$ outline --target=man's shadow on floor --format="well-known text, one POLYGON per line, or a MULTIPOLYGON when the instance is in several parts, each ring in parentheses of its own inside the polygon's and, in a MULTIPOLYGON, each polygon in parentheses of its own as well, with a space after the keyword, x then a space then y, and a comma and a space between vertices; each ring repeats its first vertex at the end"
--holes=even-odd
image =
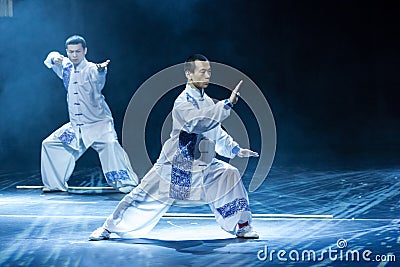
POLYGON ((265 242, 265 240, 253 239, 246 239, 233 237, 231 238, 220 239, 200 240, 161 240, 145 238, 112 238, 106 241, 111 242, 127 244, 143 245, 156 246, 165 248, 174 249, 178 252, 183 253, 187 253, 195 255, 204 255, 214 253, 226 254, 226 251, 215 251, 230 245, 235 244, 252 243, 265 242))

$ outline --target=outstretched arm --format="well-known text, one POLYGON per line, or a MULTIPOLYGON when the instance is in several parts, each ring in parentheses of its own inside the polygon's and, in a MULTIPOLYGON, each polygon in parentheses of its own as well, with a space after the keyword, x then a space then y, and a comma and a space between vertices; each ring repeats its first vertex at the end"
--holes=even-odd
POLYGON ((232 92, 230 98, 217 102, 216 104, 200 110, 197 105, 195 100, 189 101, 189 95, 188 97, 188 101, 184 100, 179 102, 175 102, 173 112, 174 120, 176 128, 179 128, 187 132, 194 133, 200 133, 208 131, 216 127, 225 119, 230 115, 230 110, 237 101, 238 101, 239 91, 242 81, 240 81, 232 92))
POLYGON ((109 65, 110 61, 109 59, 101 63, 94 64, 90 71, 90 79, 97 91, 102 91, 104 87, 106 81, 107 67, 109 65))

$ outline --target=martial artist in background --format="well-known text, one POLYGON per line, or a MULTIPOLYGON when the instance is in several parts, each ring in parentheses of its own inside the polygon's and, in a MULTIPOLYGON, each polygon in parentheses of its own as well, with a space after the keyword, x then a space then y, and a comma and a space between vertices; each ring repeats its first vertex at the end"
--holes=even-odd
POLYGON ((215 158, 215 153, 230 158, 259 156, 256 152, 242 148, 221 128, 221 122, 229 116, 231 108, 238 101, 239 91, 242 81, 239 82, 229 98, 215 103, 204 91, 209 83, 211 72, 210 62, 202 55, 196 54, 189 57, 185 63, 186 87, 175 101, 172 112, 173 128, 170 137, 164 144, 160 155, 156 163, 132 192, 124 197, 102 226, 90 235, 89 240, 99 240, 108 239, 111 232, 123 237, 137 237, 151 230, 174 202, 178 200, 201 200, 206 202, 214 213, 216 220, 222 229, 241 238, 258 238, 258 234, 252 229, 251 223, 252 217, 247 193, 238 170, 229 164, 215 158))
POLYGON ((67 191, 68 187, 67 183, 75 167, 75 163, 90 146, 98 153, 104 175, 108 184, 124 193, 130 192, 138 183, 138 179, 131 166, 127 155, 118 141, 111 112, 102 94, 102 90, 105 84, 107 69, 110 59, 98 65, 88 61, 85 57, 87 51, 86 42, 83 37, 75 35, 68 38, 65 43, 67 58, 57 52, 51 52, 44 61, 45 65, 53 70, 63 81, 67 94, 67 101, 70 121, 54 132, 42 142, 41 159, 41 173, 44 186, 43 192, 60 191, 67 191))

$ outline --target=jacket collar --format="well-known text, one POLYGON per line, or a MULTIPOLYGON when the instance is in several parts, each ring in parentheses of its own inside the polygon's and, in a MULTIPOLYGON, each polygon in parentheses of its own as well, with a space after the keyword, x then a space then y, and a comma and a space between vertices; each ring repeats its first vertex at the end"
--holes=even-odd
POLYGON ((204 100, 204 95, 205 93, 203 88, 201 91, 202 92, 198 92, 200 91, 194 88, 189 84, 187 82, 185 90, 186 90, 187 94, 188 93, 197 100, 201 100, 200 101, 204 100))
POLYGON ((85 57, 74 69, 76 70, 74 71, 79 71, 83 69, 88 65, 88 62, 85 57))

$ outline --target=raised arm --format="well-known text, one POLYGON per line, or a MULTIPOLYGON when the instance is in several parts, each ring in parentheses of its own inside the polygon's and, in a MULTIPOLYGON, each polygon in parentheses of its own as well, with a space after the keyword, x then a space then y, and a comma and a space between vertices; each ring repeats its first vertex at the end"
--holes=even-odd
POLYGON ((226 101, 220 101, 213 105, 206 108, 199 109, 189 101, 176 102, 173 110, 174 128, 190 133, 195 133, 197 134, 209 131, 219 125, 222 120, 226 119, 230 115, 230 111, 231 107, 227 103, 226 101))
POLYGON ((232 92, 230 98, 225 100, 220 101, 208 107, 200 109, 195 105, 197 105, 196 100, 192 99, 192 97, 188 94, 186 99, 181 99, 181 101, 175 102, 173 112, 175 127, 185 131, 189 133, 202 133, 210 130, 216 127, 225 119, 230 115, 230 110, 233 106, 238 100, 239 91, 242 81, 240 81, 232 92))

